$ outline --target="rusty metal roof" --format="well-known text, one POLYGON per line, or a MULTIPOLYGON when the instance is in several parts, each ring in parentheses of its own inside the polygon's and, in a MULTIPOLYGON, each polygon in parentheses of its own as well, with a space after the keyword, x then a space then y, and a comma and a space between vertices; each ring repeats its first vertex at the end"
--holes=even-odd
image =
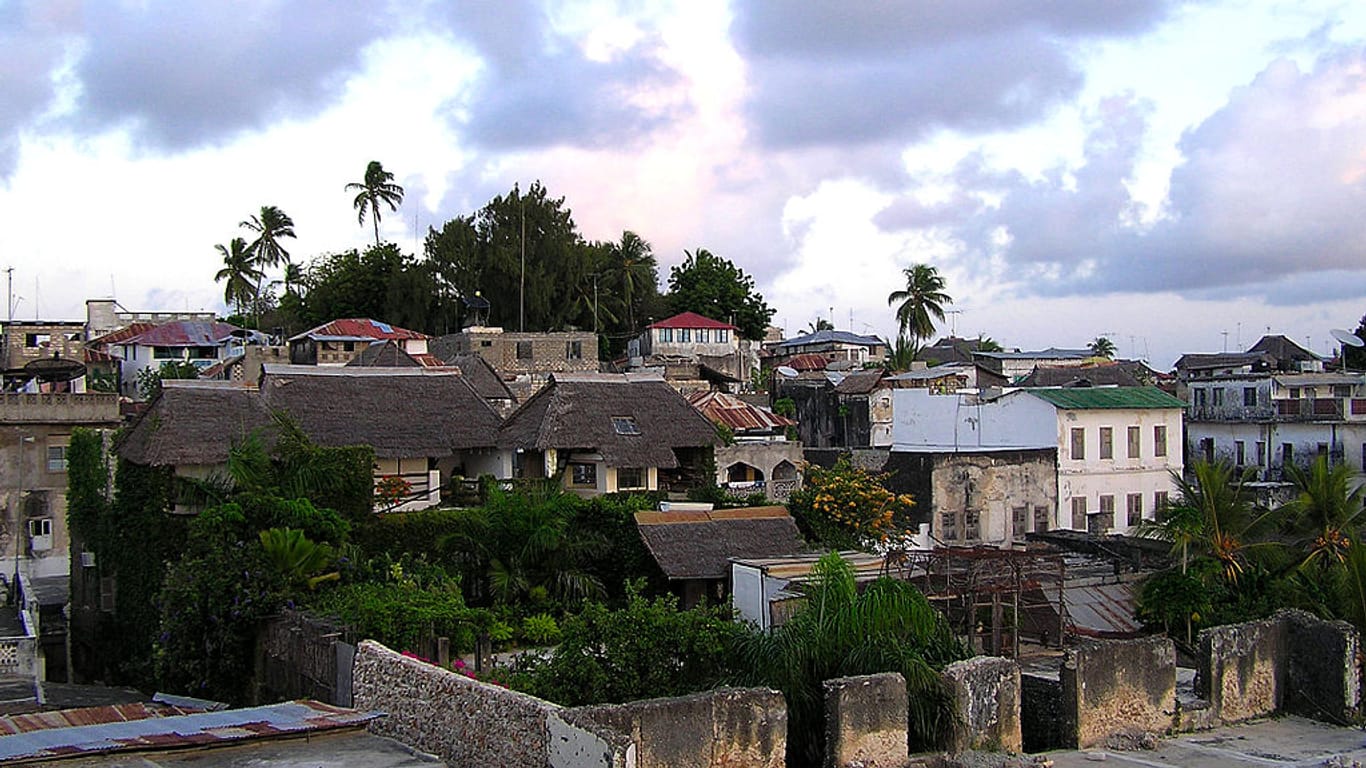
POLYGON ((75 727, 105 723, 125 722, 189 714, 205 710, 201 708, 185 708, 151 703, 140 702, 134 703, 76 708, 5 716, 0 718, 0 736, 50 729, 75 727))
POLYGON ((1137 636, 1143 628, 1135 617, 1136 599, 1132 584, 1123 583, 1064 587, 1063 593, 1070 629, 1077 634, 1096 637, 1118 637, 1137 636))
MULTIPOLYGON (((88 724, 76 722, 66 726, 48 727, 0 736, 0 763, 60 758, 137 750, 154 750, 192 746, 202 747, 248 740, 362 727, 380 714, 346 709, 308 700, 299 700, 266 706, 161 717, 153 716, 127 721, 98 721, 88 724)), ((119 709, 103 707, 96 710, 119 709)))
POLYGON ((689 402, 712 422, 726 425, 737 433, 758 430, 766 431, 781 430, 788 426, 794 426, 797 422, 773 413, 767 409, 756 406, 727 393, 716 391, 699 391, 688 396, 689 402))

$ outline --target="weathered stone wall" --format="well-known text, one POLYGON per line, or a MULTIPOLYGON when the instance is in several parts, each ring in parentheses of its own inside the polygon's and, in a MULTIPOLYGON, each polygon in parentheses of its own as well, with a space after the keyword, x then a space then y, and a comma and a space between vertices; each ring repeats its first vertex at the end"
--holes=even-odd
POLYGON ((843 768, 854 765, 870 768, 904 765, 908 755, 908 701, 905 679, 897 672, 828 680, 823 683, 825 704, 826 749, 825 765, 829 768, 843 768))
POLYGON ((1360 637, 1355 627, 1344 621, 1323 621, 1303 611, 1282 611, 1276 615, 1287 623, 1290 650, 1285 677, 1287 683, 1282 705, 1287 712, 1337 723, 1353 722, 1359 714, 1361 688, 1357 662, 1360 651, 1360 637))
POLYGON ((1031 753, 1062 748, 1070 743, 1064 726, 1066 721, 1061 682, 1058 678, 1024 673, 1021 677, 1021 726, 1023 751, 1031 753))
POLYGON ((547 761, 550 768, 637 768, 636 748, 629 735, 597 723, 575 710, 566 710, 552 713, 548 719, 548 750, 547 761))
POLYGON ((1175 711, 1175 649, 1170 639, 1162 636, 1129 640, 1086 641, 1066 651, 1060 676, 1063 698, 1065 737, 1068 746, 1085 749, 1103 744, 1113 736, 1137 732, 1161 734, 1172 730, 1175 711))
POLYGON ((371 730, 443 758, 454 768, 506 765, 536 768, 548 766, 548 718, 562 708, 549 702, 472 679, 399 654, 373 641, 364 641, 358 646, 354 667, 354 707, 383 711, 389 715, 372 723, 371 730))
POLYGON ((1284 680, 1285 660, 1290 648, 1286 622, 1279 617, 1259 621, 1216 627, 1202 631, 1199 635, 1200 656, 1196 690, 1198 695, 1208 701, 1217 722, 1233 723, 1271 714, 1281 709, 1285 684, 1284 680))
POLYGON ((785 762, 787 721, 785 704, 780 692, 763 689, 723 689, 689 696, 577 708, 567 713, 578 724, 592 724, 626 735, 635 746, 635 768, 726 768, 730 766, 745 766, 749 768, 781 768, 785 762))
POLYGON ((984 656, 954 663, 945 668, 943 676, 954 698, 960 720, 951 743, 951 751, 978 750, 1019 752, 1022 748, 1021 713, 1021 675, 1019 665, 1011 659, 984 656))

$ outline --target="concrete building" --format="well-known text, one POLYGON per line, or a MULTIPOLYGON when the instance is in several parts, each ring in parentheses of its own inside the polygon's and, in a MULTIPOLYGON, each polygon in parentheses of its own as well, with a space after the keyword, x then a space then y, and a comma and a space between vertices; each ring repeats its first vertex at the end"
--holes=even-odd
POLYGON ((989 352, 976 351, 972 352, 973 359, 977 364, 990 371, 1004 377, 1008 383, 1013 383, 1029 375, 1037 367, 1056 367, 1079 366, 1095 356, 1089 349, 1069 349, 1049 348, 1035 351, 989 352))
MULTIPOLYGON (((1089 388, 1017 390, 993 399, 974 395, 934 396, 923 390, 894 391, 894 452, 955 454, 988 450, 1055 450, 1057 458, 1057 482, 1055 515, 1048 528, 1067 528, 1098 533, 1127 532, 1142 519, 1152 519, 1156 509, 1167 502, 1176 489, 1172 474, 1182 472, 1182 402, 1174 397, 1151 387, 1089 388)), ((980 523, 983 529, 995 528, 995 521, 980 523)))
POLYGON ((360 357, 369 347, 377 343, 392 342, 400 347, 401 351, 414 358, 420 364, 441 365, 428 355, 428 335, 367 318, 344 318, 332 321, 289 338, 289 363, 296 365, 315 365, 330 366, 345 365, 360 357))
POLYGON ((476 354, 488 362, 510 388, 518 401, 524 401, 547 383, 553 373, 598 372, 597 335, 586 331, 540 332, 508 332, 499 327, 471 326, 458 333, 446 335, 433 340, 431 350, 440 360, 449 361, 459 355, 476 354))
POLYGON ((784 365, 789 358, 805 355, 819 355, 829 362, 844 362, 858 368, 867 363, 880 364, 885 360, 888 352, 888 344, 875 335, 862 335, 840 330, 821 330, 784 341, 771 347, 770 355, 765 361, 766 368, 784 365))

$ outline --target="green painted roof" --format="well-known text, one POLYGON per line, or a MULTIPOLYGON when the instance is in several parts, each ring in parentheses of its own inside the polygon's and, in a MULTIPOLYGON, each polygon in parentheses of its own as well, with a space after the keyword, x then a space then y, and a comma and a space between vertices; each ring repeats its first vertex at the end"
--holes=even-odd
POLYGON ((1050 403, 1059 408, 1080 410, 1089 409, 1152 409, 1185 408, 1187 403, 1155 387, 1081 387, 1077 388, 1047 388, 1026 390, 1031 394, 1050 403))

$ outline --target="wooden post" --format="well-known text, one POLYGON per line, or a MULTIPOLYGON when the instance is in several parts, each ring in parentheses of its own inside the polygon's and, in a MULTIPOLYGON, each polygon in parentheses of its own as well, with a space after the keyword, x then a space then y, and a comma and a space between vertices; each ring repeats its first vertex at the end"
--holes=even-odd
POLYGON ((437 638, 437 661, 440 666, 444 668, 450 666, 450 642, 449 637, 442 636, 437 638))

